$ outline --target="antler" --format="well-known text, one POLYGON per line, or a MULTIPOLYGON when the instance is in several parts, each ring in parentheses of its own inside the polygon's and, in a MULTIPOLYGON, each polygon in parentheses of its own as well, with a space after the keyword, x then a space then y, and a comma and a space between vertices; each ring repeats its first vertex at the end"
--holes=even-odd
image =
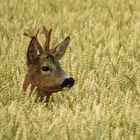
POLYGON ((48 30, 44 27, 43 28, 43 32, 45 36, 46 40, 45 45, 45 52, 49 52, 50 42, 51 35, 52 29, 48 30))
POLYGON ((44 51, 39 42, 37 38, 39 31, 39 30, 38 28, 36 35, 35 36, 28 33, 29 32, 24 32, 24 35, 29 37, 32 38, 30 39, 35 38, 35 41, 37 42, 35 42, 40 53, 40 54, 44 53, 44 51))

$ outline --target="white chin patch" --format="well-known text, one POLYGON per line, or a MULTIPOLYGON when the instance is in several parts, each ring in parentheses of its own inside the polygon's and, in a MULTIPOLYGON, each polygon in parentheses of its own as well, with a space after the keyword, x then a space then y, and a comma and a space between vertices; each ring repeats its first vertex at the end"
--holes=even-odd
POLYGON ((63 90, 66 91, 70 89, 70 87, 63 87, 63 90))

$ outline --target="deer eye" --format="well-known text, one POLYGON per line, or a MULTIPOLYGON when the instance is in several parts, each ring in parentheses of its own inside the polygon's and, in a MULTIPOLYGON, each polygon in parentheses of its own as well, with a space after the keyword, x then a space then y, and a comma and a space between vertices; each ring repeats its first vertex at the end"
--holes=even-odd
POLYGON ((50 68, 46 66, 42 66, 42 68, 41 69, 46 72, 51 71, 51 69, 50 68))

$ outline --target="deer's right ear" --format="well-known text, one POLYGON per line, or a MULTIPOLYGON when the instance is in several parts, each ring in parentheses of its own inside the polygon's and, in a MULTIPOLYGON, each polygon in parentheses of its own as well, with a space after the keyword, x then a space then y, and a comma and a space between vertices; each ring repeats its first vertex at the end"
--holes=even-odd
POLYGON ((52 54, 56 57, 55 58, 59 60, 63 57, 64 53, 65 53, 70 41, 70 37, 68 35, 68 37, 63 40, 65 41, 63 41, 59 44, 53 49, 51 50, 52 54))
POLYGON ((30 64, 34 64, 36 60, 37 56, 37 49, 36 38, 34 37, 32 38, 27 51, 27 63, 30 64))

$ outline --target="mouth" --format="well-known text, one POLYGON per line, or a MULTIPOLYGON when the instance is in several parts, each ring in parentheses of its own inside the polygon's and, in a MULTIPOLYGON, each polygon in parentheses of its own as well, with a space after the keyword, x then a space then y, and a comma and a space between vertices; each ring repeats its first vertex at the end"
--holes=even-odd
POLYGON ((67 86, 69 85, 66 86, 61 89, 64 91, 66 91, 71 89, 71 86, 67 86))
POLYGON ((72 86, 71 85, 67 85, 63 87, 60 85, 59 86, 53 87, 49 90, 52 92, 65 91, 66 91, 70 90, 72 86))
POLYGON ((73 86, 75 84, 71 85, 72 84, 68 84, 64 86, 60 85, 61 89, 64 91, 70 90, 73 86))

